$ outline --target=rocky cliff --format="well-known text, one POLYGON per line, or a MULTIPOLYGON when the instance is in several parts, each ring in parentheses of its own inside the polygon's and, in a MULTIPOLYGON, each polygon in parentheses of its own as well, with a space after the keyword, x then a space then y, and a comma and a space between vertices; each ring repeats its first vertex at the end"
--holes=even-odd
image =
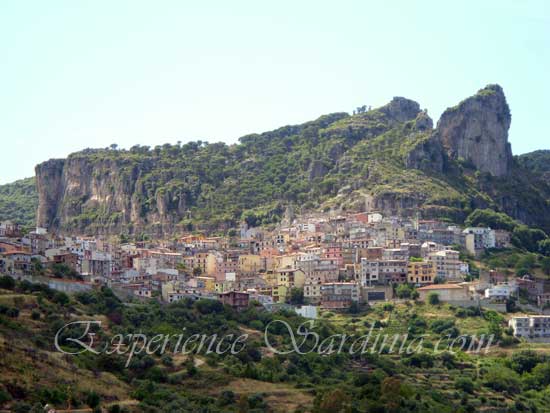
POLYGON ((238 145, 212 144, 193 142, 183 145, 164 145, 153 148, 136 146, 128 150, 90 149, 70 155, 66 160, 50 160, 35 167, 39 201, 37 224, 54 230, 84 233, 145 233, 157 235, 195 228, 228 228, 243 219, 255 224, 265 224, 279 221, 288 205, 296 205, 303 209, 344 210, 382 210, 388 213, 411 214, 460 220, 475 208, 493 207, 529 224, 550 228, 550 187, 513 160, 507 138, 511 117, 502 89, 492 84, 444 113, 434 130, 432 119, 413 100, 397 97, 385 106, 355 114, 335 113, 301 125, 286 126, 273 131, 242 137, 238 145))
POLYGON ((443 113, 437 125, 436 137, 446 150, 449 157, 456 160, 463 160, 471 163, 479 170, 498 177, 508 175, 511 169, 512 161, 511 147, 508 141, 508 131, 511 121, 510 111, 505 96, 501 87, 497 85, 489 85, 473 96, 463 101, 456 106, 448 109, 443 113))
POLYGON ((157 166, 147 156, 132 162, 120 157, 106 157, 94 156, 94 151, 85 151, 70 156, 66 159, 53 159, 36 166, 36 173, 39 202, 37 214, 37 225, 48 228, 91 232, 95 233, 138 232, 145 231, 156 235, 173 232, 176 225, 185 215, 185 199, 171 192, 169 188, 155 190, 152 200, 142 178, 157 166))

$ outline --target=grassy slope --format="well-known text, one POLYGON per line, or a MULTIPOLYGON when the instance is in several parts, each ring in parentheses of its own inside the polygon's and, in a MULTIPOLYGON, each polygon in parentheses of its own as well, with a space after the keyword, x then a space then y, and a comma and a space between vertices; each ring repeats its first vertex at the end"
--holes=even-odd
POLYGON ((9 220, 19 223, 25 226, 33 226, 35 222, 36 209, 38 205, 38 195, 36 191, 35 178, 33 177, 16 181, 12 183, 0 186, 0 221, 9 220))

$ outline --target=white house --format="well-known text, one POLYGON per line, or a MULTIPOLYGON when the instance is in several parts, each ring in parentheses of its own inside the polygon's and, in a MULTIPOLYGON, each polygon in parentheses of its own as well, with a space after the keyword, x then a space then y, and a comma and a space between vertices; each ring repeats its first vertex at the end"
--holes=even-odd
POLYGON ((510 296, 517 294, 518 287, 515 285, 511 285, 506 283, 504 284, 499 284, 495 286, 486 289, 484 295, 485 293, 485 298, 501 300, 510 298, 510 296))
POLYGON ((546 315, 533 315, 529 316, 512 317, 509 321, 509 325, 513 330, 514 336, 518 337, 533 338, 547 338, 550 342, 550 316, 546 315))

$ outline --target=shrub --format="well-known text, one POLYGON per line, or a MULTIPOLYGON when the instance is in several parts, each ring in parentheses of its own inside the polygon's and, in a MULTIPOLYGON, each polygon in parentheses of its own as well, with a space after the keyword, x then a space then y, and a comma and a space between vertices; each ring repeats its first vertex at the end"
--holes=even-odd
POLYGON ((86 404, 92 408, 93 409, 94 409, 99 406, 100 400, 100 396, 94 391, 90 391, 92 392, 89 392, 86 398, 86 404))
POLYGON ((15 308, 16 307, 12 307, 7 310, 6 315, 12 318, 17 318, 19 315, 19 309, 15 308))
POLYGON ((15 287, 15 280, 11 277, 6 275, 4 276, 0 276, 0 288, 9 290, 13 290, 15 287))
POLYGON ((532 369, 541 361, 540 357, 537 353, 533 351, 528 350, 526 351, 521 351, 513 354, 510 363, 510 367, 515 371, 520 374, 527 372, 531 372, 532 369))
POLYGON ((521 383, 518 374, 514 371, 510 369, 503 366, 499 366, 495 365, 490 368, 487 372, 484 378, 484 385, 498 392, 503 392, 505 391, 509 393, 519 392, 521 389, 521 383))
POLYGON ((512 236, 512 242, 514 246, 524 249, 531 252, 537 252, 539 249, 539 242, 544 240, 548 237, 542 230, 538 229, 532 229, 524 225, 518 225, 514 230, 512 236))
POLYGON ((222 392, 218 400, 218 404, 221 406, 226 406, 235 403, 235 395, 233 391, 227 390, 222 392))
POLYGON ((472 380, 468 378, 462 377, 461 377, 456 380, 455 381, 455 387, 457 390, 461 390, 465 392, 470 394, 474 392, 474 384, 472 380))
POLYGON ((440 303, 439 296, 437 293, 430 293, 428 296, 428 301, 430 305, 437 305, 440 303))
POLYGON ((13 398, 11 396, 4 388, 0 387, 0 406, 9 401, 13 398))
POLYGON ((517 224, 512 218, 505 214, 496 212, 490 209, 476 209, 466 218, 465 223, 466 226, 476 226, 489 227, 493 229, 501 229, 511 231, 515 228, 517 224))
POLYGON ((396 290, 396 294, 398 298, 405 299, 412 298, 412 292, 414 291, 412 287, 407 284, 401 284, 397 286, 396 290))
POLYGON ((32 321, 33 320, 39 320, 41 315, 39 311, 35 310, 33 310, 31 314, 32 321))
POLYGON ((121 409, 119 405, 117 404, 113 404, 115 405, 110 406, 108 410, 109 413, 121 413, 121 409))

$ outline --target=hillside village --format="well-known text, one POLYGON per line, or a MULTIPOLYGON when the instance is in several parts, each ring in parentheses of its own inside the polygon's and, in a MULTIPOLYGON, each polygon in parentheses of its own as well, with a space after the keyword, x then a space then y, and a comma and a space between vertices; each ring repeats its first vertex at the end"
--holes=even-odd
POLYGON ((249 227, 244 223, 230 236, 211 236, 201 233, 184 234, 171 240, 149 240, 137 242, 110 242, 99 237, 61 237, 39 227, 24 236, 16 224, 4 221, 0 226, 0 272, 21 280, 46 283, 52 288, 66 292, 81 292, 108 285, 123 301, 154 300, 170 303, 187 298, 219 300, 237 309, 244 309, 254 300, 269 310, 292 309, 305 317, 316 318, 321 310, 357 312, 367 303, 408 299, 445 302, 456 306, 485 308, 505 312, 516 304, 521 294, 531 316, 511 318, 510 323, 516 336, 550 340, 550 316, 541 315, 550 301, 550 289, 546 281, 527 274, 520 277, 490 268, 471 268, 470 264, 485 251, 510 248, 510 231, 476 227, 465 228, 440 221, 386 216, 376 212, 341 215, 319 214, 296 217, 288 210, 285 219, 274 228, 249 227))

